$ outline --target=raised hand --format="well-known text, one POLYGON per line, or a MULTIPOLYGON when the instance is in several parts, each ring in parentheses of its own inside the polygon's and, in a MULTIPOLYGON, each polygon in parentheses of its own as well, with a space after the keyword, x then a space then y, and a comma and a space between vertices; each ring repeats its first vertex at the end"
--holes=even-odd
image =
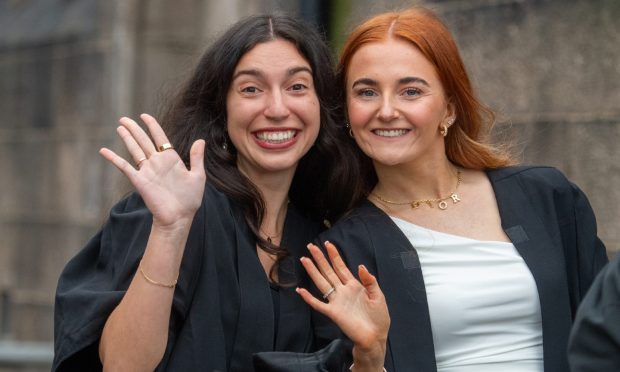
POLYGON ((304 289, 298 287, 297 291, 310 306, 328 317, 353 341, 358 352, 367 352, 371 354, 379 354, 381 365, 390 323, 390 319, 384 295, 378 285, 376 278, 361 264, 358 268, 359 281, 353 276, 340 256, 335 245, 326 241, 325 245, 329 258, 329 263, 317 245, 309 244, 308 248, 314 260, 305 257, 301 259, 302 264, 312 280, 323 295, 325 302, 321 301, 304 289))
POLYGON ((190 167, 189 171, 177 153, 171 146, 167 137, 155 118, 147 114, 141 114, 141 118, 147 126, 150 136, 132 119, 124 117, 119 120, 121 125, 116 129, 137 167, 109 149, 103 147, 99 153, 118 168, 129 180, 140 194, 153 215, 153 223, 163 227, 172 227, 178 222, 186 222, 192 219, 202 200, 206 177, 204 166, 204 158, 205 144, 204 140, 197 140, 192 146, 190 152, 190 167))

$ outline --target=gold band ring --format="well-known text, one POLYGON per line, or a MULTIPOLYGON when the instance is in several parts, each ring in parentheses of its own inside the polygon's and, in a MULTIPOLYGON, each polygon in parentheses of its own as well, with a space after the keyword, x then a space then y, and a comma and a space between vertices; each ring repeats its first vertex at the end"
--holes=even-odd
POLYGON ((327 292, 323 294, 323 299, 326 300, 327 300, 330 295, 337 290, 336 289, 335 287, 331 287, 327 292))
POLYGON ((145 157, 140 158, 137 162, 136 165, 137 168, 140 168, 141 163, 145 161, 146 160, 148 159, 145 157))
POLYGON ((173 149, 175 148, 169 143, 165 143, 158 147, 159 152, 162 152, 166 150, 173 149))

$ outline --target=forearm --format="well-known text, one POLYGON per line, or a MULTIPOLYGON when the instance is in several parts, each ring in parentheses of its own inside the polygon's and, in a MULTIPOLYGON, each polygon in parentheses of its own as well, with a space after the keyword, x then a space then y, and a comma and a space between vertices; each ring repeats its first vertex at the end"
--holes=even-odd
POLYGON ((104 370, 123 371, 153 371, 162 359, 167 345, 169 325, 174 289, 148 282, 148 278, 159 283, 174 283, 177 279, 184 248, 189 232, 190 222, 175 229, 163 229, 153 226, 140 266, 136 272, 124 297, 108 319, 104 327, 99 348, 100 357, 104 366, 104 370), (145 274, 140 273, 141 268, 145 274))

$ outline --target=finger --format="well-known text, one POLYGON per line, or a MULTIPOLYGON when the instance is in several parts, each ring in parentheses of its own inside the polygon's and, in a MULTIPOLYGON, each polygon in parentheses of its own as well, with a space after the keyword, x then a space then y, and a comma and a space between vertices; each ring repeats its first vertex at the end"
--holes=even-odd
POLYGON ((313 296, 310 292, 303 288, 296 288, 296 292, 300 295, 305 302, 315 310, 325 315, 329 316, 329 304, 322 301, 313 296))
POLYGON ((154 142, 157 148, 163 144, 170 143, 168 139, 160 125, 155 118, 148 114, 144 113, 139 116, 145 123, 154 142))
POLYGON ((302 257, 300 260, 304 268, 315 285, 319 290, 323 294, 328 292, 332 287, 332 285, 323 275, 317 268, 312 260, 306 257, 302 257))
POLYGON ((204 173, 204 156, 206 144, 204 140, 201 139, 194 142, 190 150, 190 171, 196 171, 204 173))
POLYGON ((307 246, 318 268, 325 278, 331 283, 335 286, 342 284, 341 280, 335 272, 321 250, 314 244, 311 243, 307 246))
POLYGON ((146 155, 142 149, 135 140, 129 131, 123 126, 118 126, 117 131, 118 135, 120 136, 126 147, 129 153, 135 162, 137 164, 142 161, 146 159, 146 155))
POLYGON ((364 265, 359 265, 358 269, 358 273, 360 280, 362 284, 366 289, 368 293, 370 298, 376 298, 379 296, 383 296, 383 294, 376 279, 376 277, 371 274, 364 265))
POLYGON ((355 279, 342 258, 339 253, 336 246, 332 243, 326 240, 325 244, 330 261, 335 272, 341 280, 344 285, 350 280, 355 279))
POLYGON ((140 147, 148 159, 151 155, 157 152, 157 151, 153 142, 146 132, 142 129, 138 123, 131 119, 127 117, 122 117, 118 122, 129 131, 134 139, 140 147))
POLYGON ((104 158, 110 162, 115 166, 132 181, 138 171, 129 163, 126 160, 119 156, 111 150, 106 148, 102 148, 99 152, 104 158))

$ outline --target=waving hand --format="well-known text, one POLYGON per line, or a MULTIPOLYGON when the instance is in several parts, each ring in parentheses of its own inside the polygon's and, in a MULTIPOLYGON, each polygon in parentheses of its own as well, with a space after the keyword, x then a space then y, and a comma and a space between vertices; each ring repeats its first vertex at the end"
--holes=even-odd
POLYGON ((354 355, 356 362, 356 367, 361 367, 355 353, 369 360, 371 364, 382 366, 390 320, 385 298, 374 276, 361 264, 358 269, 359 281, 353 276, 340 256, 335 246, 329 242, 325 243, 329 258, 329 262, 317 246, 309 243, 308 248, 314 260, 305 257, 301 259, 302 264, 317 287, 323 294, 324 303, 304 289, 298 287, 297 291, 311 307, 330 318, 355 344, 354 355))
POLYGON ((120 119, 120 125, 117 130, 136 166, 136 168, 126 160, 109 149, 103 147, 99 153, 118 168, 129 180, 140 194, 153 215, 153 223, 164 227, 172 226, 178 221, 191 219, 200 205, 204 191, 205 179, 204 160, 205 140, 197 140, 192 146, 190 152, 190 169, 188 170, 182 160, 173 148, 161 127, 153 117, 147 114, 142 114, 141 118, 147 126, 150 136, 133 120, 125 117, 120 119))

